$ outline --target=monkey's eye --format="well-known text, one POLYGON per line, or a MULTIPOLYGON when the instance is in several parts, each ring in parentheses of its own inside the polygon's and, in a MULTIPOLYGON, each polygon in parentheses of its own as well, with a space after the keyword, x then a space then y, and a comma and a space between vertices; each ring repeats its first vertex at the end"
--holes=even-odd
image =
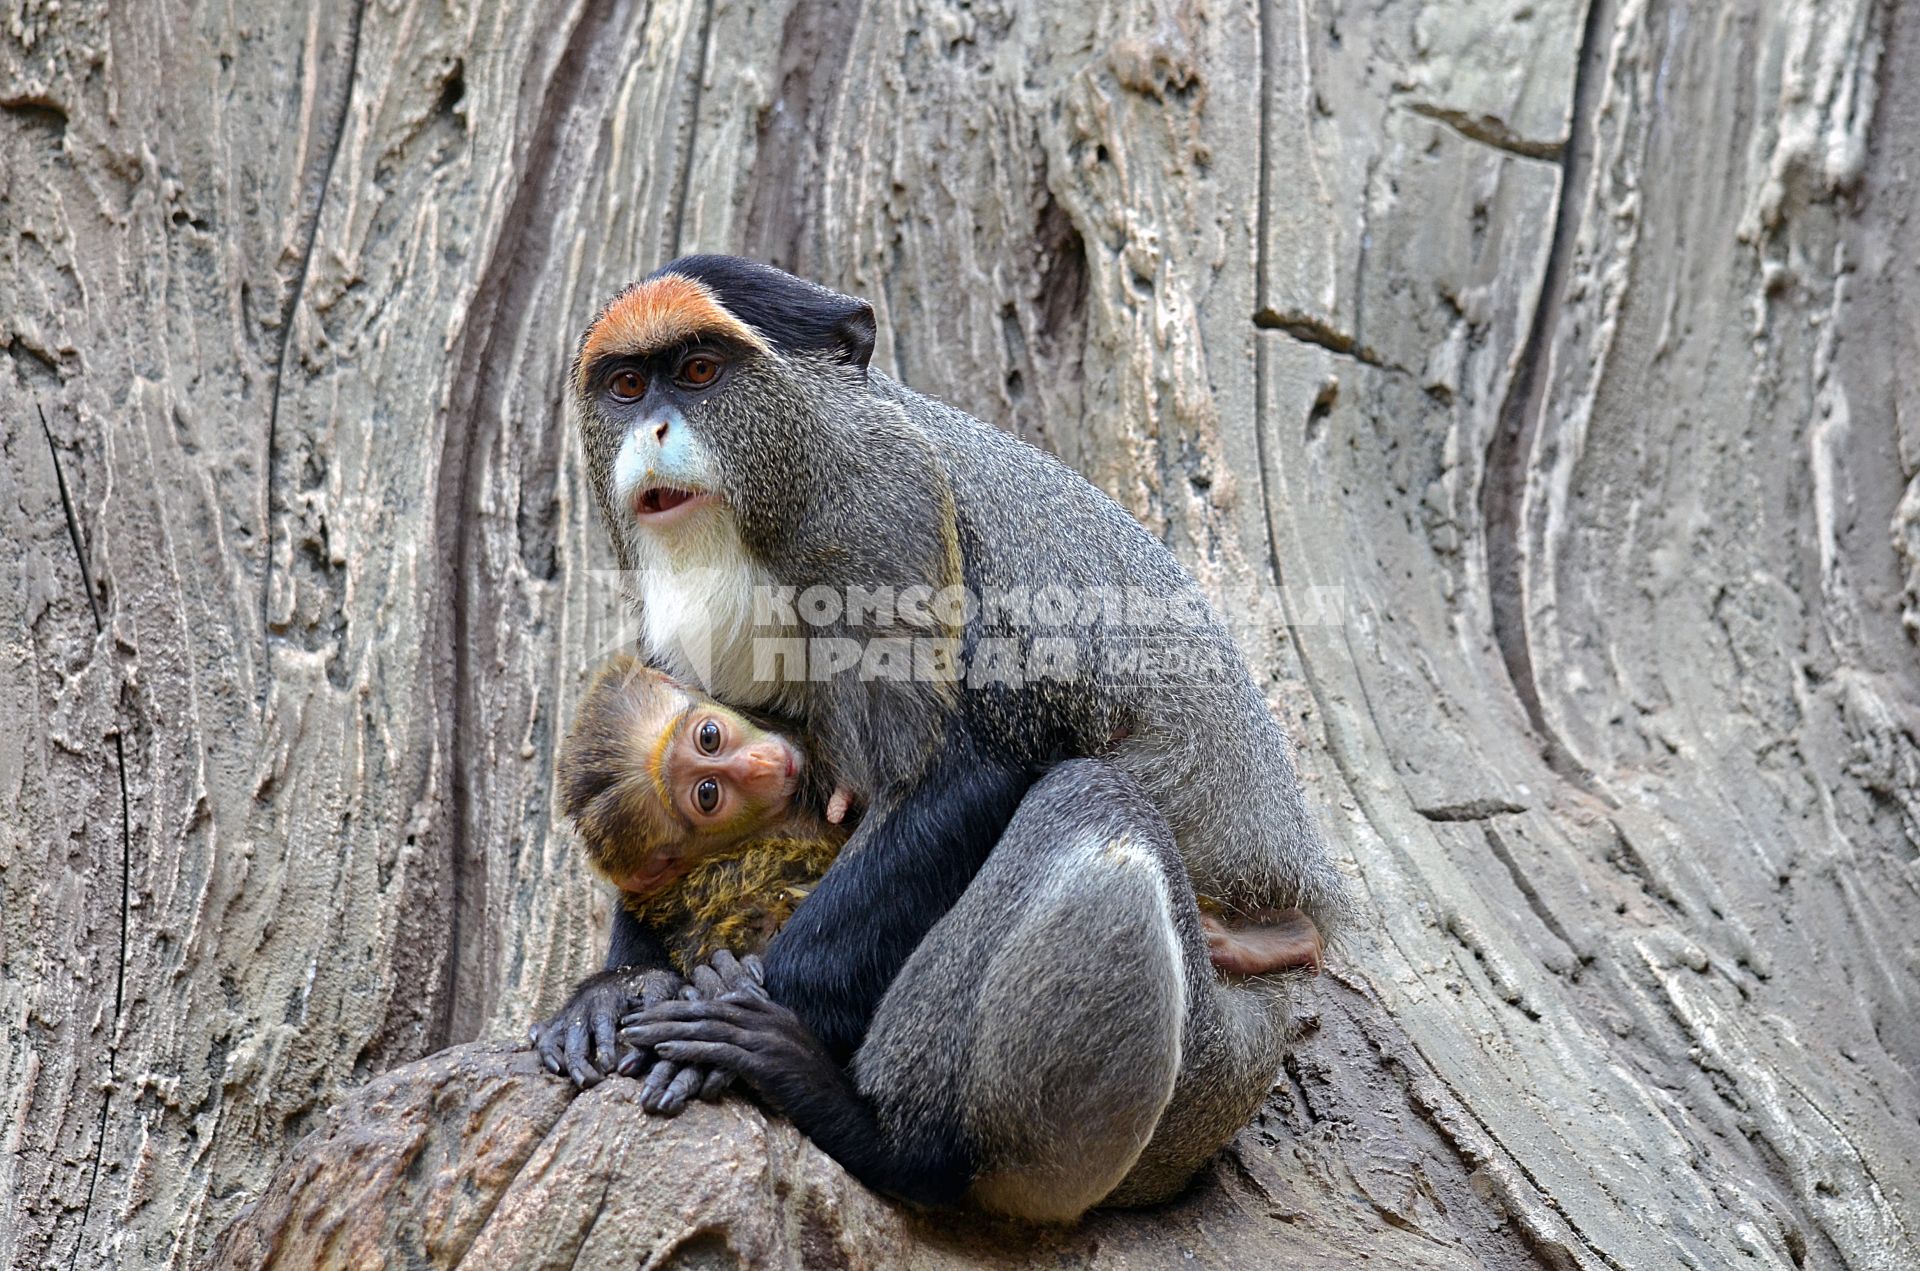
POLYGON ((718 376, 720 369, 720 362, 709 354, 694 354, 681 363, 677 377, 687 386, 698 388, 710 385, 718 376))
POLYGON ((625 402, 638 400, 644 393, 646 387, 644 378, 636 371, 630 369, 620 371, 614 374, 609 382, 609 389, 616 399, 625 402))
POLYGON ((700 782, 695 788, 695 802, 703 814, 712 814, 719 804, 720 794, 718 783, 711 777, 700 782))
POLYGON ((710 719, 702 723, 698 731, 698 743, 702 752, 709 755, 717 754, 721 741, 721 730, 717 722, 710 719))

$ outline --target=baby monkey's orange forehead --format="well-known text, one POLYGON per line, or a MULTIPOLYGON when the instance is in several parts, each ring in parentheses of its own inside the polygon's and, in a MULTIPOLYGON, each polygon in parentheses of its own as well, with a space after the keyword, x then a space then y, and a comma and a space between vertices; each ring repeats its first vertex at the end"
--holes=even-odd
POLYGON ((768 347, 760 334, 726 308, 705 283, 686 276, 668 273, 631 285, 607 305, 586 331, 579 361, 583 372, 600 358, 644 356, 678 346, 701 336, 720 336, 763 352, 768 347))

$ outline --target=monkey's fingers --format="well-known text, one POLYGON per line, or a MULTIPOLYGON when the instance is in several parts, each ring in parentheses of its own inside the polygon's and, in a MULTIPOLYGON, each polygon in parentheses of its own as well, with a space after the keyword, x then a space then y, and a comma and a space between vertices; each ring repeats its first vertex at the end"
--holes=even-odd
POLYGON ((840 824, 853 804, 853 792, 845 787, 836 787, 830 797, 826 810, 826 818, 829 823, 840 824))
POLYGON ((686 1041, 723 1042, 744 1050, 755 1049, 756 1033, 732 1020, 708 1017, 685 1020, 654 1019, 649 1022, 630 1026, 622 1030, 621 1037, 632 1045, 651 1047, 664 1057, 668 1054, 658 1048, 663 1044, 686 1041))
POLYGON ((719 1068, 706 1069, 706 1076, 696 1096, 704 1101, 711 1102, 716 1101, 732 1083, 734 1075, 731 1071, 719 1068))
POLYGON ((739 1027, 752 1027, 756 1022, 756 1013, 752 1008, 758 1003, 771 1011, 784 1013, 784 1009, 762 999, 751 999, 744 995, 727 994, 712 1000, 687 1000, 664 1003, 654 1008, 630 1013, 622 1019, 621 1039, 631 1044, 644 1045, 649 1043, 633 1036, 636 1030, 655 1024, 676 1024, 718 1020, 739 1027))
POLYGON ((543 1065, 551 1073, 562 1076, 565 1072, 564 1057, 562 1046, 564 1030, 549 1024, 535 1025, 533 1032, 534 1047, 543 1065))
POLYGON ((710 961, 711 968, 723 983, 725 993, 746 993, 761 994, 759 978, 748 964, 749 959, 757 965, 758 959, 750 955, 748 960, 738 959, 729 951, 723 949, 715 952, 710 961))
POLYGON ((594 1010, 590 1018, 590 1022, 594 1043, 593 1059, 596 1070, 602 1073, 611 1073, 615 1071, 619 1060, 619 1045, 616 1035, 616 1017, 624 1008, 601 1007, 594 1010))
POLYGON ((682 1067, 675 1075, 665 1091, 660 1097, 655 1111, 669 1116, 678 1115, 704 1083, 707 1072, 704 1066, 691 1065, 682 1067))
POLYGON ((677 1062, 704 1065, 729 1071, 737 1071, 751 1079, 752 1058, 750 1052, 725 1042, 670 1041, 661 1043, 661 1053, 668 1054, 677 1062))
POLYGON ((656 971, 646 974, 639 987, 639 1001, 643 1009, 657 1005, 662 1002, 677 999, 685 982, 678 975, 669 971, 656 971))
POLYGON ((740 960, 742 965, 759 985, 764 986, 765 982, 765 972, 763 959, 757 954, 749 954, 740 960))
POLYGON ((642 1108, 650 1112, 665 1114, 659 1106, 660 1100, 682 1067, 670 1059, 660 1058, 654 1064, 642 1082, 641 1099, 642 1108))
MULTIPOLYGON (((696 966, 692 972, 692 987, 697 991, 697 995, 689 1000, 707 1000, 719 997, 728 990, 728 985, 712 963, 696 966)), ((715 955, 715 959, 725 955, 731 962, 731 956, 722 952, 715 955)))
POLYGON ((587 1019, 576 1016, 567 1025, 564 1052, 567 1075, 582 1089, 590 1088, 602 1080, 602 1074, 589 1060, 587 1053, 589 1026, 587 1019))
POLYGON ((705 1066, 686 1064, 663 1058, 653 1066, 642 1084, 641 1101, 643 1109, 650 1113, 669 1117, 677 1115, 695 1095, 701 1095, 714 1076, 705 1066))

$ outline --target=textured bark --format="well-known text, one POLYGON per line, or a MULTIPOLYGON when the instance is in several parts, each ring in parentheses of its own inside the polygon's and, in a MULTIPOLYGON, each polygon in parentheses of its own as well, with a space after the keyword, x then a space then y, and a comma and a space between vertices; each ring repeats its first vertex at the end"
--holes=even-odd
POLYGON ((618 1265, 691 1239, 680 1260, 777 1257, 993 1262, 998 1235, 904 1218, 737 1101, 666 1127, 636 1117, 617 1086, 573 1103, 496 1050, 443 1046, 510 1035, 591 964, 604 907, 551 813, 551 740, 620 621, 559 395, 571 338, 614 287, 682 249, 744 250, 874 299, 883 365, 1062 454, 1156 529, 1229 606, 1252 662, 1302 740, 1310 793, 1368 905, 1283 1084, 1195 1195, 1155 1217, 1102 1217, 1061 1256, 1392 1265, 1912 1266, 1920 1187, 1920 88, 1920 6, 1889 0, 1356 5, 1338 0, 798 3, 691 0, 210 6, 13 0, 0 35, 0 581, 0 1134, 0 1262, 16 1267, 186 1265, 256 1199, 234 1239, 322 1239, 274 1212, 366 1222, 405 1198, 424 1242, 618 1265), (626 1192, 622 1161, 671 1152, 677 1190, 626 1192), (438 1170, 545 1199, 485 1213, 438 1170), (542 1161, 579 1172, 564 1227, 542 1161), (268 1190, 289 1143, 316 1134, 268 1190))

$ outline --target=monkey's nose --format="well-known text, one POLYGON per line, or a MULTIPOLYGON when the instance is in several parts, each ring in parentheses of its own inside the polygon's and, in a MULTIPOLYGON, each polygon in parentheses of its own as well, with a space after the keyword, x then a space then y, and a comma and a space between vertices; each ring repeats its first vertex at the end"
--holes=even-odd
POLYGON ((655 426, 654 431, 656 442, 664 444, 668 434, 670 426, 669 421, 663 420, 655 426))
POLYGON ((755 748, 742 751, 735 758, 731 766, 733 778, 744 786, 754 787, 784 778, 786 765, 783 756, 770 749, 755 748))

